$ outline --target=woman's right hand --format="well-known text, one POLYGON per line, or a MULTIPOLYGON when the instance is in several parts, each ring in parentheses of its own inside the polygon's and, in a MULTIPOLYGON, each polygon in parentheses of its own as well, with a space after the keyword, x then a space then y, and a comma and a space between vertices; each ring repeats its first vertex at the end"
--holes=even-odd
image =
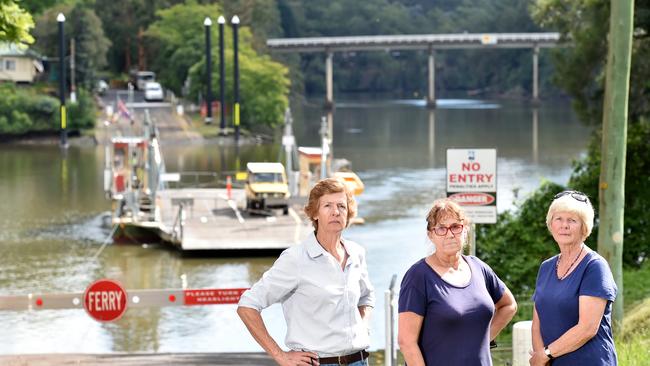
POLYGON ((281 366, 303 366, 305 365, 309 366, 313 365, 315 366, 319 365, 319 359, 318 355, 312 352, 293 351, 283 352, 276 357, 275 356, 275 361, 281 366))
POLYGON ((550 360, 549 359, 543 351, 532 351, 531 349, 530 354, 531 358, 530 356, 529 362, 530 366, 544 366, 548 364, 550 360))

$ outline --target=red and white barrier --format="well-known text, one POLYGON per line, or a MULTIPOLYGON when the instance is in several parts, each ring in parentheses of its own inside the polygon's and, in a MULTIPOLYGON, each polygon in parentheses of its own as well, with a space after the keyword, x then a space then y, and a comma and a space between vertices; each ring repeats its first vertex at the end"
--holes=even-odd
POLYGON ((103 322, 108 322, 117 320, 131 307, 137 308, 148 307, 213 305, 222 304, 237 304, 242 293, 248 289, 244 288, 220 289, 170 289, 126 290, 116 281, 103 279, 92 283, 83 293, 41 294, 33 294, 9 296, 0 296, 0 311, 7 310, 42 310, 83 308, 93 319, 103 322))

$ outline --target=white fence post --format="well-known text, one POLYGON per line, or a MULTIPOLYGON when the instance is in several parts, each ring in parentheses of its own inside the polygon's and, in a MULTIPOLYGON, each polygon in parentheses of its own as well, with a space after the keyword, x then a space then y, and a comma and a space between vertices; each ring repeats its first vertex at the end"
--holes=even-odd
POLYGON ((397 350, 395 346, 395 332, 394 327, 395 319, 394 289, 397 276, 393 273, 389 288, 385 292, 385 299, 384 297, 385 305, 385 348, 384 352, 385 364, 387 366, 392 366, 396 365, 396 360, 397 350))

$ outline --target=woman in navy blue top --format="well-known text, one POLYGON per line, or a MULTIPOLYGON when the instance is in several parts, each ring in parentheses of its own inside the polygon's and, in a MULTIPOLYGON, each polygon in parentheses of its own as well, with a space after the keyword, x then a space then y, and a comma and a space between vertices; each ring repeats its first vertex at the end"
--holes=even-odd
POLYGON ((560 250, 559 254, 543 262, 538 274, 534 296, 534 309, 532 331, 533 349, 531 353, 530 366, 542 365, 601 366, 617 365, 617 357, 612 335, 611 320, 612 304, 616 297, 617 288, 608 264, 599 254, 584 245, 584 241, 590 234, 593 227, 594 215, 593 207, 585 194, 575 191, 565 191, 556 195, 548 211, 546 221, 549 229, 560 250))
POLYGON ((399 330, 398 341, 406 362, 410 366, 438 365, 453 366, 493 365, 488 346, 516 313, 516 303, 512 294, 487 264, 475 257, 460 254, 467 237, 466 219, 459 205, 448 199, 436 200, 427 217, 427 232, 436 249, 434 253, 414 264, 406 273, 401 285, 399 297, 399 330))

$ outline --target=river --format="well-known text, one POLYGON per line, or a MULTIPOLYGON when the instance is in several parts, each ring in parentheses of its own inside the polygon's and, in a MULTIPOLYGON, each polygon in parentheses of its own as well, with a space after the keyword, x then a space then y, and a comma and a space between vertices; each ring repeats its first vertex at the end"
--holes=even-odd
MULTIPOLYGON (((350 100, 337 102, 334 118, 334 155, 348 159, 365 184, 366 190, 358 199, 360 216, 365 218, 367 224, 346 229, 345 235, 366 247, 370 277, 376 288, 378 302, 373 316, 371 334, 371 349, 384 348, 384 324, 383 295, 393 274, 402 275, 413 262, 427 254, 430 248, 425 233, 425 214, 432 199, 444 196, 446 148, 498 148, 498 211, 508 210, 545 180, 566 184, 571 172, 571 162, 585 153, 591 130, 578 122, 568 102, 546 102, 536 112, 526 104, 510 101, 440 99, 438 108, 430 113, 421 100, 350 100)), ((30 145, 1 145, 0 153, 0 296, 33 293, 81 292, 94 280, 105 277, 120 280, 127 289, 180 288, 185 281, 190 288, 215 288, 248 287, 273 263, 274 258, 187 258, 158 245, 127 246, 109 245, 93 260, 109 233, 102 225, 102 218, 111 207, 102 192, 103 149, 99 147, 71 147, 64 153, 56 146, 30 145)), ((129 309, 123 318, 114 323, 102 324, 90 319, 82 310, 0 311, 0 354, 41 353, 168 352, 228 352, 260 350, 237 317, 233 304, 215 306, 129 309)), ((163 147, 168 171, 185 170, 234 170, 235 149, 207 143, 203 145, 163 147)), ((294 108, 295 133, 299 146, 317 146, 322 109, 319 100, 302 104, 294 108)), ((278 146, 241 146, 239 153, 241 162, 278 159, 278 146)), ((271 333, 279 341, 283 340, 285 328, 281 308, 275 305, 263 312, 271 333)))

